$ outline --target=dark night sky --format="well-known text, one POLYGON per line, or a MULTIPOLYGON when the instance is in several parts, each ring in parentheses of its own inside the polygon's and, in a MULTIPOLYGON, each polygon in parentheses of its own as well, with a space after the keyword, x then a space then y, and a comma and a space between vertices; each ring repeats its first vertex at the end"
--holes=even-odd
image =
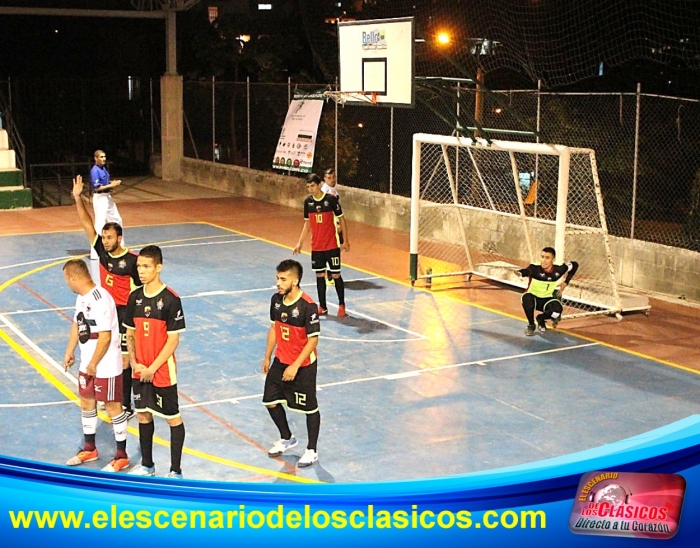
MULTIPOLYGON (((78 76, 89 77, 94 74, 158 76, 164 72, 165 62, 165 22, 161 20, 147 20, 125 19, 0 15, 0 77, 25 75, 78 76)), ((14 5, 18 5, 14 0, 9 0, 14 5)), ((76 2, 83 5, 87 2, 76 2)))

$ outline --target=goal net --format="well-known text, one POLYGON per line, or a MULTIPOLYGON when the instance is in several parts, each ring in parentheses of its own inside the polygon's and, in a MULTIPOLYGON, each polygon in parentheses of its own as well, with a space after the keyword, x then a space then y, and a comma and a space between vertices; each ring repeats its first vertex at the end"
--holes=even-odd
POLYGON ((623 310, 615 279, 594 150, 555 145, 519 142, 474 140, 452 136, 415 134, 413 144, 413 160, 410 245, 412 283, 421 280, 427 285, 437 283, 439 278, 476 275, 523 288, 528 284, 515 271, 531 263, 539 264, 542 247, 554 246, 557 252, 556 263, 573 260, 579 262, 579 270, 563 294, 566 318, 597 314, 619 313, 623 310))

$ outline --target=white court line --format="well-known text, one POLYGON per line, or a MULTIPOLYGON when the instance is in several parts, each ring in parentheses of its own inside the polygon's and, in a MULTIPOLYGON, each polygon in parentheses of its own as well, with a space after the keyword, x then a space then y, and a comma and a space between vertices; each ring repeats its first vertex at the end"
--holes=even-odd
POLYGON ((19 337, 33 350, 43 358, 61 374, 65 377, 76 387, 78 383, 77 378, 65 371, 64 367, 56 362, 53 358, 44 351, 12 323, 6 318, 4 314, 0 314, 0 321, 9 329, 19 337))
POLYGON ((0 404, 0 409, 5 408, 25 408, 38 407, 59 405, 68 404, 72 404, 75 402, 71 400, 63 400, 61 401, 48 402, 34 403, 28 403, 6 404, 0 404))
POLYGON ((16 267, 32 265, 42 263, 74 258, 77 255, 71 255, 67 256, 63 256, 46 259, 42 259, 28 262, 14 264, 0 267, 0 270, 10 269, 16 267))
MULTIPOLYGON (((448 365, 431 367, 403 373, 374 376, 335 382, 318 385, 318 389, 323 389, 331 387, 381 380, 394 380, 418 376, 424 373, 430 373, 445 369, 469 366, 470 365, 486 365, 486 363, 511 360, 523 357, 529 357, 572 350, 594 346, 599 346, 599 343, 586 343, 583 344, 540 351, 513 355, 448 365)), ((181 405, 180 408, 192 408, 222 403, 232 403, 236 404, 242 401, 252 399, 261 398, 263 394, 256 394, 245 396, 228 398, 195 403, 193 404, 181 405)))
POLYGON ((490 396, 490 397, 501 404, 511 408, 515 410, 526 414, 536 419, 545 422, 549 422, 543 418, 529 412, 519 407, 506 402, 497 398, 490 396))
MULTIPOLYGON (((65 259, 69 259, 84 255, 84 253, 74 255, 62 256, 14 264, 0 267, 0 270, 10 269, 22 266, 26 266, 43 263, 52 262, 65 259)), ((254 241, 258 239, 243 239, 241 240, 232 240, 224 242, 214 242, 190 244, 166 245, 161 245, 160 248, 166 248, 192 246, 203 245, 212 245, 220 243, 236 243, 240 241, 254 241)), ((227 233, 223 235, 217 235, 198 237, 195 239, 218 238, 229 237, 232 235, 227 233)), ((174 242, 190 240, 192 238, 182 238, 184 239, 172 240, 174 242)), ((132 248, 139 248, 144 247, 141 245, 137 245, 132 248)))
POLYGON ((325 340, 344 342, 371 343, 382 343, 403 342, 407 342, 425 340, 427 337, 417 338, 393 339, 381 339, 377 340, 373 339, 342 338, 323 336, 325 335, 320 335, 320 339, 325 340))
MULTIPOLYGON (((415 338, 405 339, 394 339, 372 340, 349 338, 334 338, 322 336, 323 340, 332 340, 346 342, 377 343, 404 342, 423 340, 427 340, 428 337, 377 318, 357 312, 353 309, 352 313, 356 316, 361 316, 365 318, 398 330, 415 336, 415 338)), ((269 287, 237 290, 217 290, 200 292, 190 295, 181 295, 180 299, 198 298, 212 296, 239 295, 247 293, 275 291, 276 286, 267 286, 269 287)), ((72 307, 57 307, 55 308, 49 308, 29 310, 18 310, 9 312, 2 312, 6 315, 15 315, 45 312, 52 312, 62 310, 72 310, 72 307)), ((371 280, 379 278, 375 276, 348 280, 350 282, 371 280)), ((308 283, 301 286, 312 286, 316 284, 308 283)))
POLYGON ((30 310, 26 310, 22 309, 10 312, 2 312, 2 315, 8 315, 6 316, 15 315, 30 314, 44 312, 52 312, 70 310, 74 310, 74 307, 54 307, 52 308, 36 309, 30 310))
POLYGON ((231 240, 219 242, 207 242, 188 244, 164 245, 158 247, 165 248, 188 247, 196 246, 211 245, 220 245, 224 244, 245 242, 256 241, 260 240, 253 238, 247 239, 231 240))
MULTIPOLYGON (((357 310, 346 308, 346 312, 351 312, 354 316, 358 316, 378 322, 398 330, 408 333, 417 337, 422 340, 428 340, 428 337, 416 332, 400 327, 396 325, 376 318, 359 312, 357 310)), ((332 303, 327 303, 331 306, 336 308, 339 306, 332 303)))

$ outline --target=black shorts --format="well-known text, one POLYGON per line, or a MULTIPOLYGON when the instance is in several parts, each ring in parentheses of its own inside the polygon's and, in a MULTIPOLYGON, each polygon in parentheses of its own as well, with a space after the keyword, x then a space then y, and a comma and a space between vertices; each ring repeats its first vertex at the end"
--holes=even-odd
POLYGON ((539 311, 544 311, 545 306, 549 303, 554 302, 561 304, 562 302, 560 298, 554 296, 548 297, 538 297, 533 294, 529 293, 525 293, 521 298, 521 303, 523 297, 528 294, 532 295, 534 297, 536 306, 535 305, 535 309, 539 311))
POLYGON ((341 266, 340 247, 325 251, 312 251, 311 255, 312 265, 312 270, 316 272, 321 272, 326 270, 326 266, 328 265, 328 270, 337 273, 341 271, 341 266))
POLYGON ((138 379, 134 378, 132 387, 134 395, 134 408, 136 412, 148 412, 154 415, 167 419, 172 419, 180 416, 178 397, 177 390, 177 385, 165 387, 157 387, 149 382, 142 382, 138 379))
POLYGON ((318 405, 316 391, 317 361, 312 362, 309 366, 300 367, 294 381, 282 381, 282 375, 286 366, 275 358, 266 376, 262 403, 266 406, 276 404, 285 404, 292 410, 307 414, 318 412, 318 405))
POLYGON ((126 327, 122 324, 126 316, 126 305, 121 306, 117 306, 117 311, 119 326, 121 353, 128 354, 128 350, 126 340, 126 327))

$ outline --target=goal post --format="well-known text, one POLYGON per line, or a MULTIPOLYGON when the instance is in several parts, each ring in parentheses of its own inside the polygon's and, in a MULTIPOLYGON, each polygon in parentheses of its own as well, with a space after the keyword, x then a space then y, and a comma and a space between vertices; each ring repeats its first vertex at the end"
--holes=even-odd
POLYGON ((437 278, 478 276, 524 288, 527 284, 515 272, 531 263, 539 264, 540 249, 553 245, 557 251, 556 264, 571 260, 579 262, 579 270, 564 294, 565 317, 618 313, 625 310, 617 287, 594 150, 561 145, 494 140, 490 141, 443 135, 415 134, 413 138, 410 245, 410 275, 412 283, 423 280, 428 286, 437 278))

